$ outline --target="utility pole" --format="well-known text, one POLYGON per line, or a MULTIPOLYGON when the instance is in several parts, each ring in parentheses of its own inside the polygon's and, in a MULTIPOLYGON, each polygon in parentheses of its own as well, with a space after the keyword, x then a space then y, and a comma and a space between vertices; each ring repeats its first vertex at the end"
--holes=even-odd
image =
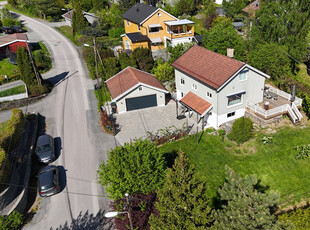
POLYGON ((127 193, 125 193, 126 200, 128 208, 128 214, 130 225, 130 229, 133 230, 134 230, 131 216, 131 207, 129 201, 129 194, 127 193))
POLYGON ((32 54, 29 48, 28 42, 26 42, 27 46, 27 49, 29 56, 31 60, 32 66, 34 70, 37 82, 41 87, 41 81, 36 68, 32 55, 32 54))
POLYGON ((97 57, 97 50, 95 38, 93 38, 93 44, 95 59, 96 76, 97 80, 97 90, 99 90, 99 87, 100 89, 98 74, 99 76, 98 72, 98 68, 97 57))

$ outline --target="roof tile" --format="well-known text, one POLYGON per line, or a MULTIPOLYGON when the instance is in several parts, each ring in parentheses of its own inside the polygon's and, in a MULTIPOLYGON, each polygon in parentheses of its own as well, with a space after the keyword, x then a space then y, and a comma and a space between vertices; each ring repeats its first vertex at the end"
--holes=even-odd
POLYGON ((191 91, 187 93, 180 101, 195 111, 199 114, 201 115, 205 113, 212 105, 212 104, 203 99, 192 92, 191 91))
POLYGON ((181 71, 206 84, 210 86, 215 89, 217 89, 221 86, 235 73, 244 65, 244 63, 223 55, 219 54, 196 45, 194 45, 173 63, 172 66, 181 71))
POLYGON ((167 91, 165 87, 156 79, 154 75, 148 73, 134 68, 132 67, 127 67, 127 68, 123 70, 106 81, 107 86, 113 99, 124 93, 136 85, 140 83, 146 84, 159 89, 167 91))
POLYGON ((28 38, 26 34, 20 33, 15 33, 13 34, 1 37, 0 38, 0 47, 7 45, 15 41, 16 40, 28 41, 28 38))

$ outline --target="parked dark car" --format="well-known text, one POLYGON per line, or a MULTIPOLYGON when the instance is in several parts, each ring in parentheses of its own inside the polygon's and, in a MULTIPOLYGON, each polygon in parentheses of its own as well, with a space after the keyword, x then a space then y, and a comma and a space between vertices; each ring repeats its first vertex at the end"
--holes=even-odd
POLYGON ((43 163, 47 163, 51 162, 55 160, 54 141, 52 137, 49 135, 41 135, 43 136, 39 136, 38 141, 37 139, 36 153, 38 160, 43 163))
POLYGON ((40 170, 38 176, 39 195, 42 197, 47 197, 55 194, 59 192, 60 192, 59 175, 59 171, 56 165, 49 165, 40 170))
POLYGON ((9 27, 1 27, 2 32, 6 34, 12 34, 15 32, 9 27))
POLYGON ((20 26, 14 25, 10 28, 14 31, 12 32, 19 33, 23 33, 24 31, 20 26))

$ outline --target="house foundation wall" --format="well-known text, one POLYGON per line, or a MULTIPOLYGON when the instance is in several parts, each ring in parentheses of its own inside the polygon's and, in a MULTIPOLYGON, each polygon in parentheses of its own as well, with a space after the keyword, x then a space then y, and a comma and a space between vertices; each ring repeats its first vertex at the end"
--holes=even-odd
POLYGON ((244 117, 248 117, 255 123, 263 127, 264 128, 265 128, 273 124, 277 124, 278 123, 283 119, 282 116, 282 115, 277 116, 270 119, 266 120, 256 115, 255 114, 248 111, 245 111, 244 117))

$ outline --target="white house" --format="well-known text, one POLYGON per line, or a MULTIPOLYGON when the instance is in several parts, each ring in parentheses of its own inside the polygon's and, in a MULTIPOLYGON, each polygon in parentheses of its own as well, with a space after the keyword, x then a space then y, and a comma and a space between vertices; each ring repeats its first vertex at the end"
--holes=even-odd
POLYGON ((244 116, 247 101, 256 104, 263 102, 265 78, 269 78, 269 76, 249 65, 231 58, 206 49, 196 45, 191 48, 175 61, 172 65, 175 69, 175 77, 177 96, 177 100, 186 107, 195 112, 207 123, 207 126, 217 128, 222 124, 228 121, 244 116))
POLYGON ((116 103, 118 113, 157 106, 165 106, 166 100, 166 96, 169 92, 165 88, 153 75, 143 71, 136 69, 132 67, 127 67, 106 81, 107 86, 111 95, 112 102, 116 103))

